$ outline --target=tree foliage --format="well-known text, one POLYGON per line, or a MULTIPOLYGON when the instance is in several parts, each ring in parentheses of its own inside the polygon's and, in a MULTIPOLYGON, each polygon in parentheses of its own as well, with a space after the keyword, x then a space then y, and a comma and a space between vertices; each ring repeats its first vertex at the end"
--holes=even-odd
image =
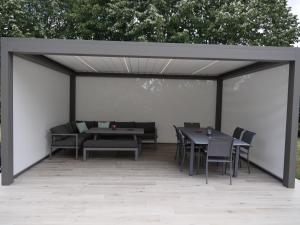
POLYGON ((300 30, 298 21, 296 16, 292 14, 286 0, 138 0, 60 0, 0 0, 0 36, 82 39, 141 41, 170 42, 227 44, 258 45, 288 46, 298 41, 300 30))

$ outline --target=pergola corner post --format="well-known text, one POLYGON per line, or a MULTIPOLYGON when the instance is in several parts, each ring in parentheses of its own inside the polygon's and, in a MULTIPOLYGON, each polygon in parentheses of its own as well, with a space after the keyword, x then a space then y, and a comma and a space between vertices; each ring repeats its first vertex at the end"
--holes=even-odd
POLYGON ((223 88, 223 80, 222 78, 218 78, 217 81, 216 98, 216 106, 215 123, 215 129, 221 131, 222 113, 222 106, 223 88))
POLYGON ((299 106, 300 79, 300 52, 296 48, 296 60, 291 62, 290 61, 289 72, 288 97, 287 104, 286 130, 285 153, 284 160, 284 164, 283 183, 285 187, 291 188, 295 188, 296 157, 297 146, 298 132, 298 128, 299 106))
POLYGON ((13 173, 13 53, 8 51, 8 41, 6 38, 2 38, 1 41, 1 128, 2 132, 1 149, 1 161, 2 182, 1 180, 2 185, 9 185, 13 182, 14 178, 13 173))

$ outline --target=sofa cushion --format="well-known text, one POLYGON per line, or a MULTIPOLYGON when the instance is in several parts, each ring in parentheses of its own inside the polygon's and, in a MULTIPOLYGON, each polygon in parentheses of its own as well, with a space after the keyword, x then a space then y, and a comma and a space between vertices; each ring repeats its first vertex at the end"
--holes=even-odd
POLYGON ((85 139, 92 139, 93 138, 93 134, 84 133, 80 133, 79 132, 78 137, 81 137, 85 139))
POLYGON ((68 125, 67 127, 64 123, 64 125, 60 125, 52 128, 50 129, 51 133, 56 134, 67 134, 71 133, 68 127, 68 125))
POLYGON ((136 128, 143 128, 144 130, 145 135, 146 133, 150 133, 154 134, 155 132, 155 122, 136 122, 135 125, 136 128))
POLYGON ((137 148, 138 146, 136 141, 132 140, 106 140, 100 139, 102 140, 89 140, 84 142, 83 147, 90 148, 137 148))
POLYGON ((95 127, 97 127, 97 125, 98 125, 96 121, 76 121, 77 123, 81 122, 85 122, 88 129, 95 127))
POLYGON ((98 124, 98 128, 109 128, 110 126, 110 122, 108 121, 99 121, 98 124))
POLYGON ((87 126, 85 122, 78 122, 80 123, 76 123, 77 128, 79 132, 79 133, 83 133, 87 131, 88 130, 87 126))
MULTIPOLYGON (((69 136, 71 137, 66 137, 65 139, 54 141, 56 142, 52 143, 52 146, 63 147, 74 147, 76 144, 76 137, 74 136, 69 136)), ((86 138, 84 137, 80 137, 79 135, 78 140, 78 146, 81 146, 83 142, 86 138)))
POLYGON ((68 123, 64 125, 66 126, 66 127, 70 134, 71 133, 76 133, 76 130, 75 132, 71 123, 68 123))
POLYGON ((140 134, 140 138, 145 140, 146 139, 155 139, 156 138, 154 133, 145 133, 141 135, 140 134))
POLYGON ((76 121, 72 121, 71 123, 70 121, 71 128, 72 126, 73 133, 79 133, 79 132, 76 125, 76 121))
POLYGON ((117 128, 135 128, 135 122, 115 122, 112 124, 116 125, 117 128))

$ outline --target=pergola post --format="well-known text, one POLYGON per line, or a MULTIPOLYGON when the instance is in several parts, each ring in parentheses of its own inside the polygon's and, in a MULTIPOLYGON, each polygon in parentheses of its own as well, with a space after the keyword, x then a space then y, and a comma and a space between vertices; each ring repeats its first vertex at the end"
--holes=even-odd
POLYGON ((222 113, 222 106, 223 88, 223 80, 222 78, 218 78, 217 81, 216 98, 216 107, 215 124, 215 129, 221 131, 222 113))
POLYGON ((71 75, 70 76, 70 116, 69 120, 71 121, 75 121, 76 119, 76 78, 75 74, 71 75))
POLYGON ((283 183, 285 187, 291 188, 295 188, 296 157, 297 148, 298 130, 299 105, 300 77, 300 62, 298 59, 300 59, 300 54, 296 51, 296 60, 291 62, 290 61, 289 72, 288 97, 287 104, 286 130, 285 155, 284 160, 284 164, 283 183))
POLYGON ((7 40, 2 38, 1 43, 1 127, 2 131, 1 150, 1 159, 2 185, 10 185, 13 181, 13 136, 13 53, 9 52, 7 48, 7 40))

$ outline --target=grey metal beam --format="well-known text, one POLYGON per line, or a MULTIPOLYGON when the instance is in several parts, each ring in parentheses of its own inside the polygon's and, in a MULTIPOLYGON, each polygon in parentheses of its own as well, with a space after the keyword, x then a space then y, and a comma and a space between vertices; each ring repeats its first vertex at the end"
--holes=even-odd
POLYGON ((73 75, 76 73, 73 70, 63 65, 48 58, 42 55, 38 55, 20 54, 14 54, 17 56, 24 59, 38 64, 62 73, 69 75, 73 75))
POLYGON ((286 135, 285 146, 284 167, 283 182, 284 186, 290 188, 294 188, 295 186, 296 159, 296 155, 298 132, 298 125, 299 109, 300 75, 300 54, 298 54, 297 61, 290 63, 289 77, 288 94, 287 112, 286 123, 286 135))
POLYGON ((144 78, 163 79, 179 79, 198 80, 216 80, 217 78, 216 76, 202 75, 174 75, 154 74, 138 74, 118 73, 100 73, 86 72, 84 73, 77 73, 77 76, 90 77, 102 77, 121 78, 144 78))
POLYGON ((1 180, 2 185, 8 185, 13 183, 13 54, 8 51, 7 44, 7 40, 3 39, 1 42, 1 121, 2 137, 1 144, 2 174, 2 182, 1 180))
POLYGON ((273 68, 284 65, 288 64, 288 62, 259 62, 252 64, 235 70, 224 73, 218 76, 224 80, 234 78, 240 76, 241 76, 264 70, 273 68))
POLYGON ((295 60, 295 49, 287 47, 259 47, 239 46, 217 45, 188 44, 168 43, 123 42, 107 41, 68 40, 55 39, 11 38, 4 38, 8 40, 8 50, 13 52, 27 54, 48 54, 71 55, 109 56, 143 57, 160 58, 200 59, 221 60, 234 60, 273 61, 291 61, 295 60))
POLYGON ((75 121, 76 119, 76 76, 70 76, 70 115, 69 120, 71 121, 75 121))
POLYGON ((222 79, 218 79, 217 82, 216 99, 216 107, 215 124, 215 129, 221 131, 221 127, 222 113, 222 106, 223 88, 223 81, 222 79))

